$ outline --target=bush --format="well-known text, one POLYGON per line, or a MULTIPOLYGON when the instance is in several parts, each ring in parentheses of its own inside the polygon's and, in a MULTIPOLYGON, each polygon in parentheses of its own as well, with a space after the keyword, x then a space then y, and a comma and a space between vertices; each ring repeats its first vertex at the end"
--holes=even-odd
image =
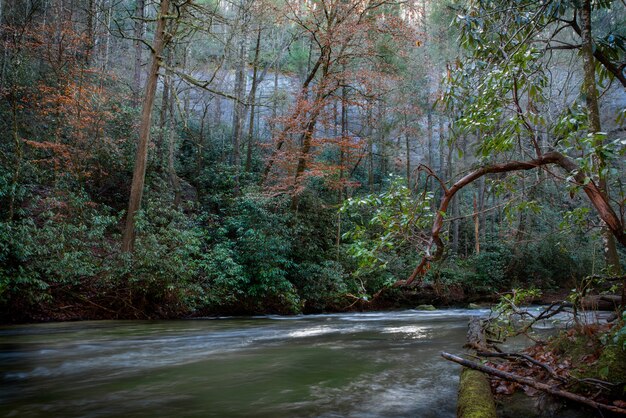
POLYGON ((346 275, 340 263, 328 260, 319 264, 306 262, 299 265, 295 273, 294 282, 298 289, 298 293, 307 312, 320 312, 337 306, 343 296, 347 293, 355 291, 346 280, 346 275))

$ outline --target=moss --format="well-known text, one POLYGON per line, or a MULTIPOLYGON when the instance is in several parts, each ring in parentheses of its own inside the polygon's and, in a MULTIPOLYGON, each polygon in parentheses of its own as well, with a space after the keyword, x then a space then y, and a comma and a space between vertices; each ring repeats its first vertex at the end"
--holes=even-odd
POLYGON ((471 369, 464 368, 461 374, 459 389, 459 394, 457 408, 457 417, 462 418, 497 418, 496 409, 489 383, 486 376, 482 373, 471 369))
MULTIPOLYGON (((571 359, 572 367, 571 373, 574 378, 592 378, 604 380, 613 383, 619 384, 612 396, 622 397, 626 390, 626 352, 623 348, 623 337, 615 338, 615 332, 600 332, 592 334, 574 333, 570 332, 563 333, 551 340, 550 347, 558 355, 571 359)), ((574 386, 574 389, 585 392, 591 389, 584 385, 574 386)))
POLYGON ((604 378, 610 382, 617 383, 622 383, 626 382, 626 352, 622 348, 615 344, 611 344, 605 348, 598 361, 598 373, 604 378))

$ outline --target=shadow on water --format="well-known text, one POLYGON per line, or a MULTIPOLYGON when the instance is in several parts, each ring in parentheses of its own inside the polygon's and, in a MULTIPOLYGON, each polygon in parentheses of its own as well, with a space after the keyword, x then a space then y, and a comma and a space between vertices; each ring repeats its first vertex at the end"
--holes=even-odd
POLYGON ((145 417, 164 416, 211 417, 454 417, 458 368, 438 356, 441 350, 460 351, 464 342, 467 321, 470 315, 486 314, 485 311, 444 310, 432 312, 412 311, 282 317, 278 316, 238 319, 167 321, 105 321, 0 327, 0 415, 7 417, 145 417))

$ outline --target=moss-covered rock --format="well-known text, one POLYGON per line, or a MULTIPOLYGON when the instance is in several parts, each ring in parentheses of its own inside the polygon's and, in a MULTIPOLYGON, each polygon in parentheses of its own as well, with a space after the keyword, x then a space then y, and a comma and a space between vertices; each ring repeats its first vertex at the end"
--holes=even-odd
POLYGON ((415 308, 417 310, 431 311, 435 311, 437 309, 432 305, 420 305, 415 308))
POLYGON ((457 408, 457 418, 497 418, 496 409, 488 379, 483 373, 470 369, 464 368, 461 374, 459 386, 459 394, 457 408))

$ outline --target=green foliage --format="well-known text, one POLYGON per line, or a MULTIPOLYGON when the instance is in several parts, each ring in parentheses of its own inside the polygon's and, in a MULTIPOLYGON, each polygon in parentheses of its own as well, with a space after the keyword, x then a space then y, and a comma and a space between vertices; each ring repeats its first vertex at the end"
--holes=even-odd
POLYGON ((210 239, 211 252, 205 259, 202 266, 206 279, 203 298, 204 309, 214 310, 219 307, 242 310, 255 313, 271 310, 278 312, 298 312, 300 308, 299 297, 294 286, 288 279, 288 271, 293 266, 290 257, 292 237, 291 232, 287 225, 289 219, 286 200, 278 203, 260 195, 248 194, 235 200, 228 216, 213 226, 210 239))
POLYGON ((623 351, 626 351, 626 310, 622 314, 621 323, 621 327, 615 327, 618 328, 613 337, 613 343, 622 348, 623 351))
POLYGON ((167 309, 184 312, 194 308, 197 293, 200 289, 195 282, 198 276, 204 259, 203 232, 197 225, 180 211, 172 208, 169 202, 158 199, 146 201, 145 207, 136 218, 137 238, 134 251, 130 260, 122 254, 123 266, 127 270, 119 271, 110 279, 115 281, 117 277, 128 277, 127 283, 135 298, 140 298, 139 304, 149 304, 151 309, 167 303, 167 309))
POLYGON ((87 294, 95 305, 118 307, 120 316, 130 308, 144 316, 163 315, 185 312, 192 308, 199 290, 194 280, 198 275, 202 251, 202 235, 181 212, 158 200, 147 200, 144 211, 138 214, 138 237, 134 255, 121 254, 119 250, 119 236, 115 232, 121 217, 110 215, 108 208, 96 207, 83 196, 69 195, 62 198, 54 196, 34 201, 30 216, 14 222, 0 223, 0 302, 6 306, 23 309, 25 315, 40 309, 49 309, 65 301, 83 301, 87 294))
POLYGON ((432 192, 427 192, 420 196, 414 197, 401 178, 392 176, 387 190, 381 193, 346 200, 340 209, 340 213, 345 214, 351 223, 351 227, 343 234, 343 238, 349 242, 346 252, 358 261, 357 275, 371 274, 385 269, 414 243, 415 235, 419 234, 432 223, 433 215, 431 209, 432 192))
POLYGON ((505 245, 490 245, 484 247, 480 252, 464 259, 453 257, 434 267, 428 272, 427 280, 434 283, 440 283, 446 285, 460 285, 468 292, 472 294, 483 294, 500 291, 511 284, 510 266, 513 260, 513 254, 511 249, 505 245))
POLYGON ((328 260, 320 263, 301 263, 295 273, 294 283, 297 287, 303 305, 308 312, 315 312, 324 311, 330 309, 336 309, 344 296, 348 293, 356 293, 354 287, 348 280, 341 264, 335 261, 328 260))

